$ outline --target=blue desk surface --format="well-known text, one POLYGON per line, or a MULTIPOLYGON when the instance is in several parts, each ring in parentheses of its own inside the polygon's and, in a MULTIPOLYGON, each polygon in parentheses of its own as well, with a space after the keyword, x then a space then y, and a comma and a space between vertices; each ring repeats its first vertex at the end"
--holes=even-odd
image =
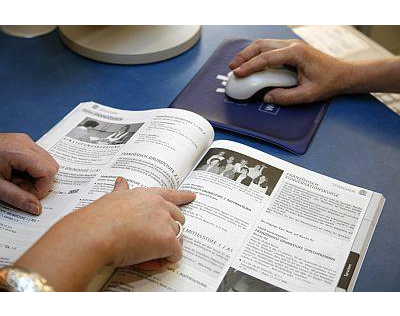
MULTIPOLYGON (((103 64, 80 57, 66 48, 61 42, 56 31, 46 36, 34 39, 19 39, 0 34, 0 132, 25 132, 36 140, 82 101, 94 101, 117 108, 140 110, 167 107, 204 63, 223 39, 232 37, 263 38, 295 38, 289 28, 281 26, 204 26, 201 41, 187 53, 170 60, 149 65, 135 66, 123 66, 103 64)), ((298 165, 352 184, 364 187, 384 194, 387 199, 354 290, 361 291, 400 291, 400 194, 399 190, 400 170, 400 117, 370 96, 361 95, 349 97, 337 97, 330 107, 307 153, 303 156, 297 156, 264 142, 217 130, 216 139, 228 139, 241 142, 298 165)))

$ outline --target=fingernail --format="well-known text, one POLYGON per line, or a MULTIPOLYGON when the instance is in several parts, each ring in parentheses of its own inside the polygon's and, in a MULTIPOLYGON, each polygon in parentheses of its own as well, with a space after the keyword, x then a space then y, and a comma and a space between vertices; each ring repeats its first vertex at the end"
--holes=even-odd
POLYGON ((123 177, 117 177, 115 183, 115 184, 119 184, 123 181, 123 177))
POLYGON ((40 214, 40 206, 34 203, 28 203, 26 209, 26 211, 33 214, 38 215, 40 214))

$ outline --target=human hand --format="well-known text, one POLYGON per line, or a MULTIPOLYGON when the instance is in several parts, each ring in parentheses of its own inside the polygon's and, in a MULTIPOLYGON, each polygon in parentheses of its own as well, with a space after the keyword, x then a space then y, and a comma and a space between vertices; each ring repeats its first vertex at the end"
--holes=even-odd
POLYGON ((59 166, 49 153, 36 144, 28 135, 16 133, 12 134, 0 133, 0 200, 24 211, 37 215, 41 214, 42 208, 39 200, 47 195, 53 184, 53 179, 59 168, 59 166))
POLYGON ((17 261, 15 265, 41 274, 57 291, 77 291, 84 290, 97 271, 106 265, 121 266, 136 265, 140 268, 150 270, 159 269, 178 261, 182 257, 181 241, 177 240, 178 226, 176 220, 183 224, 185 219, 177 206, 192 202, 195 198, 195 193, 157 188, 137 188, 132 190, 128 190, 128 184, 124 178, 119 177, 116 182, 114 191, 85 207, 69 214, 57 223, 22 256, 17 261))
POLYGON ((302 103, 308 103, 320 100, 326 99, 347 89, 351 82, 352 68, 352 64, 325 54, 305 43, 299 40, 279 40, 261 39, 252 43, 236 55, 229 65, 237 77, 245 77, 255 72, 260 71, 267 67, 275 67, 285 65, 296 67, 298 74, 298 86, 286 89, 280 88, 271 89, 264 97, 265 102, 287 105, 302 103))
POLYGON ((178 206, 192 202, 195 198, 195 194, 191 192, 157 188, 137 188, 130 191, 127 181, 121 177, 117 177, 114 192, 108 194, 81 210, 81 222, 89 221, 88 225, 92 225, 96 231, 102 243, 107 239, 110 244, 106 262, 115 266, 137 265, 144 270, 156 270, 179 261, 182 255, 181 241, 176 238, 179 228, 177 221, 184 225, 185 219, 178 206))

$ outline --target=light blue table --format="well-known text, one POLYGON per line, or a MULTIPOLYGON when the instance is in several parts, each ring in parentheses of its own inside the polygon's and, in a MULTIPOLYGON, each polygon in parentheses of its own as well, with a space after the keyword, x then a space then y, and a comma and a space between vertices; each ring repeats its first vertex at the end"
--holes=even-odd
MULTIPOLYGON (((103 64, 83 58, 68 50, 61 42, 56 31, 46 36, 34 39, 19 39, 0 34, 0 132, 26 132, 36 140, 81 101, 94 101, 117 108, 139 110, 166 107, 185 86, 223 39, 235 37, 260 38, 292 38, 296 36, 285 26, 204 26, 202 33, 202 39, 193 49, 178 57, 164 62, 140 66, 122 66, 103 64)), ((400 291, 400 117, 368 95, 336 97, 324 119, 307 153, 303 156, 296 156, 270 144, 222 131, 217 131, 216 138, 238 141, 301 166, 346 182, 383 193, 387 199, 355 288, 359 291, 400 291)))

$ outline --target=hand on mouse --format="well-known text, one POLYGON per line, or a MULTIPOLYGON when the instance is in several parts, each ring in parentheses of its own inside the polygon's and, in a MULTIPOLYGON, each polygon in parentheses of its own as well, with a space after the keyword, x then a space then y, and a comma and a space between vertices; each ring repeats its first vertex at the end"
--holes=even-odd
POLYGON ((15 133, 5 134, 0 134, 0 200, 5 202, 24 211, 37 215, 41 213, 42 208, 39 200, 47 195, 53 184, 53 179, 59 168, 57 162, 43 149, 39 146, 26 134, 15 133))
POLYGON ((261 39, 252 43, 236 55, 229 65, 237 77, 245 77, 255 72, 260 71, 267 67, 273 67, 285 65, 293 66, 297 68, 299 85, 293 88, 277 88, 270 91, 264 96, 264 101, 285 105, 314 102, 315 101, 326 99, 345 90, 349 86, 352 72, 352 64, 335 58, 324 53, 299 40, 277 40, 261 39))
POLYGON ((183 224, 185 219, 177 206, 192 202, 196 195, 190 192, 156 188, 138 188, 129 190, 128 184, 124 178, 119 177, 116 181, 114 191, 104 196, 91 204, 68 215, 62 219, 56 224, 16 262, 17 266, 39 273, 58 291, 75 291, 84 290, 88 283, 99 269, 106 265, 120 266, 137 265, 141 268, 150 270, 159 269, 178 261, 182 257, 181 242, 175 238, 179 230, 176 220, 183 224))

